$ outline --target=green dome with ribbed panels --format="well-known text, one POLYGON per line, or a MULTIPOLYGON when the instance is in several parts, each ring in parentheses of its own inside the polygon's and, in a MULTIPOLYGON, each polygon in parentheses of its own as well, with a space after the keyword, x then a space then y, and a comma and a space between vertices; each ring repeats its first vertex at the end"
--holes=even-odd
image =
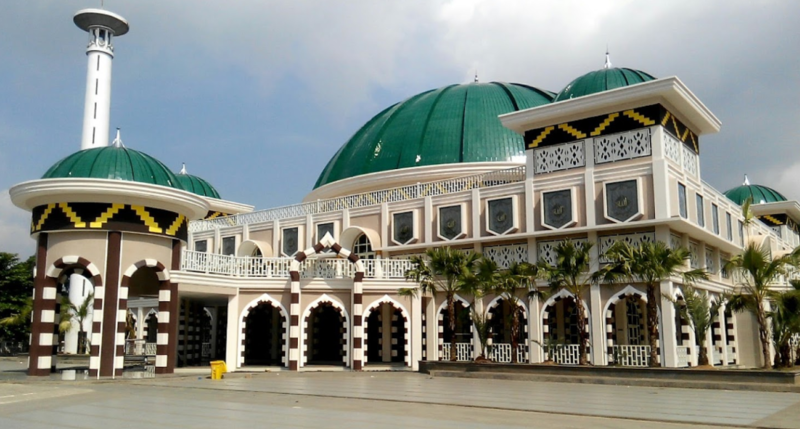
POLYGON ((787 201, 787 199, 779 192, 769 187, 758 185, 752 185, 746 182, 746 183, 740 186, 736 187, 724 192, 724 195, 737 204, 741 205, 746 201, 748 197, 752 199, 752 204, 762 204, 767 203, 787 201))
POLYGON ((555 94, 522 84, 491 82, 452 85, 424 92, 383 110, 366 123, 342 146, 328 163, 317 180, 315 188, 344 179, 366 174, 412 167, 474 162, 511 161, 513 157, 526 155, 522 136, 502 126, 499 115, 551 103, 555 94))
POLYGON ((175 175, 185 190, 201 196, 209 197, 219 199, 221 198, 216 189, 206 180, 196 176, 181 172, 175 175))
POLYGON ((654 76, 642 71, 626 68, 605 68, 599 70, 593 71, 579 77, 574 80, 569 84, 556 96, 554 101, 561 101, 597 93, 613 89, 632 85, 657 79, 654 76))
POLYGON ((144 153, 121 146, 108 146, 83 150, 72 154, 54 164, 41 178, 45 179, 68 178, 91 178, 130 181, 164 186, 182 190, 185 190, 175 175, 162 163, 156 159, 144 153))

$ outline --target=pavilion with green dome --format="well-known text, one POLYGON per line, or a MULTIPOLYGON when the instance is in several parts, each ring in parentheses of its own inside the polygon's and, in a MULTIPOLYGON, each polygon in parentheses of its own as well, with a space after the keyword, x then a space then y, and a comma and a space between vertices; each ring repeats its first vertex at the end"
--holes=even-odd
MULTIPOLYGON (((723 267, 751 241, 779 255, 799 246, 800 205, 768 187, 746 184, 723 193, 701 180, 700 145, 705 135, 719 132, 722 123, 678 77, 659 78, 640 70, 612 67, 607 56, 605 66, 575 78, 557 92, 522 83, 475 82, 443 86, 416 94, 377 113, 336 150, 301 204, 257 210, 246 204, 224 200, 211 184, 183 168, 176 174, 154 157, 123 145, 119 136, 107 147, 95 134, 108 128, 108 116, 85 118, 81 150, 64 157, 38 178, 16 185, 8 191, 14 204, 31 212, 30 234, 36 241, 36 270, 29 375, 46 376, 60 368, 59 357, 73 352, 77 332, 60 333, 57 328, 61 296, 75 303, 93 294, 92 318, 84 329, 90 377, 125 377, 126 362, 143 361, 149 374, 170 374, 177 368, 224 360, 229 371, 285 369, 296 371, 332 368, 414 370, 425 360, 472 361, 481 351, 469 311, 488 314, 492 335, 491 361, 573 365, 585 360, 594 365, 696 367, 702 343, 713 366, 762 366, 753 315, 721 309, 713 316, 707 337, 702 342, 672 305, 661 303, 656 342, 650 342, 646 285, 634 282, 593 284, 579 297, 563 290, 541 299, 521 295, 521 329, 508 327, 510 306, 502 294, 478 296, 458 292, 453 306, 459 317, 454 327, 445 322, 449 302, 443 292, 407 294, 420 285, 405 279, 414 259, 430 249, 447 247, 468 253, 478 253, 505 269, 518 262, 556 264, 555 248, 564 241, 597 243, 590 251, 593 268, 605 263, 604 252, 619 241, 636 244, 660 241, 673 248, 686 247, 691 253, 688 267, 704 269, 710 275, 693 286, 717 301, 738 284, 723 267), (741 206, 748 198, 757 221, 746 228, 741 206), (578 323, 578 307, 585 309, 585 323, 578 323), (581 356, 583 337, 590 345, 581 356)), ((97 36, 91 20, 100 18, 127 33, 127 22, 117 15, 92 8, 81 28, 97 36)), ((687 285, 675 278, 660 283, 657 295, 680 300, 687 285)), ((90 45, 89 54, 110 62, 108 48, 90 45)), ((100 101, 88 90, 86 104, 111 101, 107 92, 100 101)), ((705 157, 721 148, 703 147, 705 157)), ((293 161, 302 166, 306 154, 293 161)))

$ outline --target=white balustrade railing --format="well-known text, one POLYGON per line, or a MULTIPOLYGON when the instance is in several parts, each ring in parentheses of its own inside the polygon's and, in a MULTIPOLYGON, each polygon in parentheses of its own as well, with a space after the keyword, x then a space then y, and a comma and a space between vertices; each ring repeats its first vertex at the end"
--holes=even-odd
POLYGON ((125 346, 125 355, 142 356, 155 356, 157 353, 157 347, 156 343, 147 343, 145 339, 127 339, 125 346))
MULTIPOLYGON (((456 361, 473 361, 472 350, 472 343, 456 343, 456 361)), ((442 349, 441 360, 446 361, 450 361, 451 351, 450 343, 446 343, 442 345, 442 349)))
MULTIPOLYGON (((508 363, 512 362, 512 345, 509 343, 496 343, 491 346, 487 358, 495 362, 502 363, 508 363)), ((523 344, 518 344, 517 349, 517 362, 522 363, 528 361, 525 345, 523 344)))
MULTIPOLYGON (((240 277, 263 278, 288 278, 291 264, 294 258, 236 257, 238 256, 213 254, 188 250, 182 252, 181 270, 184 271, 240 277)), ((301 278, 351 278, 355 276, 356 269, 354 264, 348 260, 336 258, 321 258, 317 259, 307 259, 300 264, 301 278)), ((388 279, 403 279, 407 270, 413 267, 411 261, 406 259, 376 259, 374 260, 364 260, 365 278, 388 279)))
POLYGON ((724 363, 723 360, 723 356, 721 348, 715 346, 713 347, 712 348, 712 352, 710 358, 710 364, 713 365, 721 365, 724 363))
POLYGON ((678 367, 689 367, 691 363, 691 352, 689 346, 678 346, 677 349, 678 367))
POLYGON ((731 364, 735 363, 736 358, 735 357, 734 347, 730 345, 726 345, 727 359, 727 364, 731 364))
POLYGON ((520 166, 512 168, 482 174, 411 185, 322 200, 218 218, 214 219, 191 221, 189 225, 189 231, 196 232, 239 225, 265 222, 280 219, 303 217, 309 214, 316 214, 337 211, 347 208, 354 208, 372 206, 387 202, 394 202, 453 193, 479 188, 483 188, 525 181, 525 166, 520 166))
MULTIPOLYGON (((580 361, 579 345, 575 344, 568 344, 564 345, 557 345, 552 348, 552 360, 559 364, 565 364, 578 365, 580 361)), ((587 346, 587 354, 589 353, 589 349, 587 346)))
POLYGON ((613 363, 618 365, 625 366, 645 367, 649 366, 651 347, 648 345, 616 345, 612 347, 612 352, 609 358, 609 363, 613 363))

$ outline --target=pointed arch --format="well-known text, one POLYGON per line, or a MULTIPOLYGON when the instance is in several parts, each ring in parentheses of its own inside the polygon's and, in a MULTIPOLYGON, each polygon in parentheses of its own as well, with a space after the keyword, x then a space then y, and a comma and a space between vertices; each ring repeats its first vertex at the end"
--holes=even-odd
POLYGON ((277 299, 264 292, 261 296, 250 301, 244 308, 240 314, 239 320, 240 324, 238 332, 237 351, 237 368, 243 366, 245 353, 245 342, 246 320, 252 310, 263 304, 268 303, 278 309, 283 319, 281 328, 282 330, 281 336, 282 342, 282 356, 281 360, 285 366, 288 366, 289 358, 289 333, 288 326, 290 319, 289 314, 284 305, 277 299))
POLYGON ((410 325, 410 314, 404 306, 396 300, 385 294, 385 295, 372 303, 364 310, 364 321, 363 325, 364 335, 364 363, 367 363, 367 342, 368 320, 372 311, 382 304, 387 303, 400 310, 401 313, 404 319, 404 327, 405 331, 404 336, 404 348, 405 352, 404 361, 407 366, 411 365, 409 348, 410 344, 410 336, 411 332, 410 325))
POLYGON ((323 304, 329 304, 339 311, 342 315, 344 319, 343 324, 344 331, 342 336, 343 342, 344 358, 343 360, 346 364, 350 362, 350 344, 349 337, 350 317, 345 305, 341 300, 334 296, 330 296, 326 293, 322 293, 324 294, 311 302, 306 308, 302 315, 303 324, 301 325, 300 336, 305 340, 302 348, 303 354, 300 366, 305 366, 307 359, 307 343, 308 320, 312 310, 323 304))

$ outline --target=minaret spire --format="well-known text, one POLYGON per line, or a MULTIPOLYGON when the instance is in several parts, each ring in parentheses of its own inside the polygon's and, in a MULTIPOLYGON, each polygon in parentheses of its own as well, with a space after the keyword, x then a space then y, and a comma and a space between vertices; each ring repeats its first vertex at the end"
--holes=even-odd
POLYGON ((122 17, 114 13, 101 9, 85 9, 76 13, 73 19, 75 24, 89 34, 89 41, 86 50, 88 61, 83 128, 81 142, 81 150, 108 146, 109 133, 112 61, 114 56, 113 38, 126 34, 130 28, 127 21, 122 17))
POLYGON ((116 136, 114 140, 112 142, 112 146, 117 147, 124 147, 124 145, 121 138, 120 128, 116 128, 116 136))
POLYGON ((607 44, 607 47, 605 55, 605 60, 604 69, 608 69, 612 68, 612 64, 610 58, 609 50, 607 44))

